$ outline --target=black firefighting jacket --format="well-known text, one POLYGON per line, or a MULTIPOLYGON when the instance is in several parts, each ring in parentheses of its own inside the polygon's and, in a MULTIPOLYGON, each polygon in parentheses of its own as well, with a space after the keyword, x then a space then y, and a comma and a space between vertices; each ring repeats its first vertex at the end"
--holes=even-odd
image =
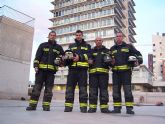
POLYGON ((80 42, 75 39, 75 43, 71 44, 69 47, 70 50, 74 52, 72 53, 78 54, 80 59, 78 62, 73 62, 70 66, 69 64, 69 69, 80 68, 84 69, 88 69, 89 65, 88 63, 88 59, 91 55, 91 46, 84 41, 84 40, 83 38, 81 42, 80 42))
POLYGON ((59 69, 58 68, 55 64, 54 61, 56 58, 57 57, 64 54, 63 48, 54 41, 55 42, 47 41, 49 42, 45 42, 41 44, 40 45, 36 53, 36 55, 34 61, 34 67, 38 67, 39 69, 53 71, 51 72, 57 73, 55 72, 59 69))
POLYGON ((105 63, 104 62, 104 56, 109 52, 109 48, 108 50, 105 46, 103 46, 100 48, 95 47, 91 50, 92 56, 91 60, 92 59, 93 60, 93 64, 90 65, 89 72, 91 74, 105 74, 109 73, 109 66, 105 63))
POLYGON ((123 42, 122 45, 118 45, 116 44, 110 48, 110 51, 112 56, 115 60, 115 64, 112 67, 112 71, 121 71, 130 70, 131 68, 130 63, 128 61, 129 56, 136 56, 140 65, 141 63, 142 65, 143 61, 142 56, 140 52, 138 50, 137 51, 135 47, 130 44, 125 44, 127 43, 123 42))

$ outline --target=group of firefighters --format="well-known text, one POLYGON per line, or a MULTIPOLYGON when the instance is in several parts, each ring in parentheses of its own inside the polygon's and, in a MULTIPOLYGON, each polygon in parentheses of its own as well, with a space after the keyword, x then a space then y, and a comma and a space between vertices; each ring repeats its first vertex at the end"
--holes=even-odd
POLYGON ((79 90, 79 99, 80 111, 83 113, 95 113, 97 110, 98 99, 99 97, 100 111, 103 113, 121 113, 122 104, 121 91, 122 86, 125 94, 125 98, 126 114, 134 114, 133 107, 133 97, 131 87, 131 83, 132 71, 133 67, 142 64, 143 61, 141 53, 137 50, 130 44, 125 43, 123 40, 123 34, 120 32, 116 33, 116 37, 115 44, 109 49, 103 45, 103 41, 101 37, 97 37, 95 40, 95 46, 93 49, 83 38, 83 31, 77 30, 75 34, 75 42, 69 45, 69 47, 65 52, 63 49, 56 41, 56 32, 51 31, 48 36, 48 42, 41 43, 36 53, 34 62, 35 76, 35 84, 33 88, 29 103, 29 105, 26 109, 27 111, 36 110, 37 105, 41 91, 43 86, 45 87, 42 105, 44 111, 50 111, 50 105, 52 98, 53 94, 52 92, 54 84, 54 74, 58 71, 58 67, 67 66, 69 67, 66 86, 65 99, 65 107, 64 112, 71 112, 73 108, 74 100, 74 94, 76 85, 78 84, 79 90), (108 87, 109 77, 109 69, 113 70, 112 71, 113 89, 113 101, 114 108, 111 112, 108 105, 109 99, 108 87), (89 95, 88 97, 87 87, 88 73, 89 75, 89 95))

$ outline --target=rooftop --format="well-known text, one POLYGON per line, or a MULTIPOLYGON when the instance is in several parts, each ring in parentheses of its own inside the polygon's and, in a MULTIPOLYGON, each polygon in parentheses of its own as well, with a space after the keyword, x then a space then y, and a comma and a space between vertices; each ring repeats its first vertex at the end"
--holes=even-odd
MULTIPOLYGON (((54 101, 52 102, 51 111, 49 112, 42 111, 41 102, 40 102, 38 107, 36 111, 32 111, 30 112, 25 110, 28 103, 27 101, 9 100, 0 100, 0 120, 1 124, 140 124, 164 124, 165 120, 165 106, 135 106, 135 110, 136 114, 134 115, 129 115, 125 114, 125 107, 123 107, 122 112, 121 114, 106 114, 100 113, 99 108, 96 113, 80 113, 79 110, 78 103, 75 104, 73 112, 67 113, 63 113, 64 107, 64 101, 54 101)), ((109 108, 112 109, 112 107, 109 108)))

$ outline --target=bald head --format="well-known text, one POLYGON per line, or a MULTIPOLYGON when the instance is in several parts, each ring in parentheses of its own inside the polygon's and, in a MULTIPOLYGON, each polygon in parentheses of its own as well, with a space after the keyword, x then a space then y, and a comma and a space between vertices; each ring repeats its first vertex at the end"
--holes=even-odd
POLYGON ((103 42, 103 39, 101 37, 97 37, 95 40, 96 47, 101 47, 103 42))

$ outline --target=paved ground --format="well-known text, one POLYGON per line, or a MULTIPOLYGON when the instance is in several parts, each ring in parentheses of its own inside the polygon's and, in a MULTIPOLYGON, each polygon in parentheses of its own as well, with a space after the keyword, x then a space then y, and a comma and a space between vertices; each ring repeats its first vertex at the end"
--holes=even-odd
MULTIPOLYGON (((80 113, 79 110, 78 104, 75 104, 73 112, 69 113, 65 113, 63 112, 64 106, 63 107, 64 102, 63 101, 53 102, 51 107, 51 111, 49 112, 42 111, 41 103, 39 103, 39 105, 36 111, 30 112, 25 111, 26 106, 28 105, 26 101, 10 100, 0 100, 0 124, 165 124, 165 106, 136 106, 134 110, 135 110, 136 114, 134 115, 129 115, 125 114, 125 107, 123 107, 122 114, 115 114, 117 115, 111 114, 106 114, 100 113, 99 109, 96 113, 80 113)), ((112 107, 109 108, 112 109, 112 107)))

